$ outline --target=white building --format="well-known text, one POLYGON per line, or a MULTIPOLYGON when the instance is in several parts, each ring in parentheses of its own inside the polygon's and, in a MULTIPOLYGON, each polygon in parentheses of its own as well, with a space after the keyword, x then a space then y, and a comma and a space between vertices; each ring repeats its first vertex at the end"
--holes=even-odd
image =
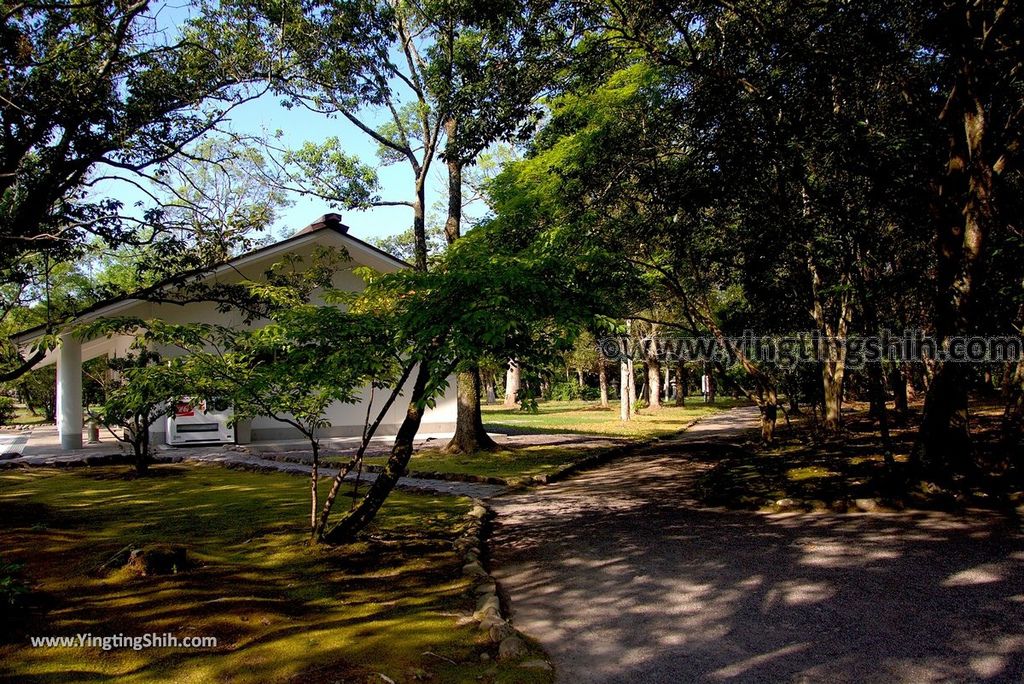
MULTIPOLYGON (((308 259, 317 246, 344 248, 351 261, 335 274, 334 286, 339 289, 357 290, 363 288, 363 281, 351 272, 353 267, 366 266, 381 272, 394 272, 410 265, 350 235, 337 214, 327 214, 289 238, 239 256, 198 273, 189 274, 191 282, 226 283, 260 279, 271 266, 290 253, 308 259)), ((82 341, 63 334, 58 348, 49 353, 37 367, 55 363, 57 368, 57 422, 62 449, 82 448, 83 411, 82 402, 82 362, 102 356, 124 356, 133 340, 128 336, 104 337, 82 341)), ((216 304, 207 302, 182 304, 148 302, 143 293, 98 303, 81 312, 71 325, 108 317, 134 317, 146 320, 157 319, 173 323, 205 322, 239 326, 246 325, 240 312, 218 312, 216 304)), ((327 414, 332 427, 324 431, 324 436, 349 437, 361 435, 366 411, 365 405, 336 403, 327 414)), ((438 399, 436 406, 426 412, 419 433, 450 433, 454 431, 456 416, 456 390, 453 376, 446 395, 438 399)), ((240 436, 251 428, 251 441, 285 439, 301 436, 292 427, 270 418, 258 418, 238 432, 240 436)), ((377 431, 378 436, 394 435, 407 407, 397 400, 377 431)), ((19 333, 13 339, 19 346, 28 347, 43 334, 42 326, 19 333)), ((153 444, 165 442, 164 421, 159 421, 152 429, 153 444)), ((180 278, 167 280, 150 289, 172 290, 180 278)))

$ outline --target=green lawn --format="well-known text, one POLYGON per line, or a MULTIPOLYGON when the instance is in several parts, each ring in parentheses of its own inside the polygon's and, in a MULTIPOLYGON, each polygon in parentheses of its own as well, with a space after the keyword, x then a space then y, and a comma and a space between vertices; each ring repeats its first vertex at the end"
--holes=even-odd
POLYGON ((481 652, 495 649, 481 641, 472 625, 458 626, 457 619, 475 607, 470 584, 461 574, 461 561, 450 544, 461 530, 468 500, 449 497, 395 493, 387 502, 368 541, 326 550, 306 545, 307 481, 297 477, 182 465, 155 467, 150 477, 133 479, 124 468, 104 467, 74 471, 20 470, 0 472, 0 553, 5 561, 19 562, 32 589, 29 606, 0 641, 0 680, 34 681, 221 682, 305 682, 364 681, 380 672, 396 681, 546 681, 551 675, 480 661, 481 652), (27 647, 27 635, 140 635, 150 632, 217 637, 219 645, 210 651, 154 650, 47 649, 27 647), (184 544, 198 566, 174 576, 134 577, 125 570, 99 571, 101 565, 128 544, 145 545, 157 542, 184 544))
MULTIPOLYGON (((620 421, 617 407, 602 409, 597 402, 569 401, 541 401, 535 413, 497 406, 484 406, 484 420, 487 430, 500 432, 507 429, 515 433, 581 434, 615 438, 638 439, 668 435, 683 429, 696 419, 743 403, 730 399, 720 399, 708 406, 695 397, 684 407, 667 406, 655 411, 643 410, 627 423, 620 421)), ((408 469, 414 471, 497 477, 509 481, 526 480, 536 475, 549 474, 594 452, 596 447, 558 445, 548 446, 538 445, 461 455, 446 454, 441 448, 422 450, 413 455, 408 469)), ((383 465, 387 456, 375 456, 365 459, 369 465, 383 465)), ((347 461, 349 457, 329 457, 324 460, 331 462, 347 461)))
POLYGON ((483 407, 485 428, 494 431, 510 428, 518 432, 577 433, 618 437, 641 438, 667 435, 681 430, 694 420, 718 411, 747 403, 727 398, 718 398, 714 404, 704 404, 699 396, 687 399, 687 405, 683 407, 667 405, 657 410, 645 409, 633 416, 632 420, 624 422, 619 419, 619 409, 616 403, 608 408, 601 408, 598 402, 570 401, 545 401, 539 403, 537 412, 527 412, 516 408, 510 409, 499 405, 483 407))
POLYGON ((34 414, 26 408, 24 406, 18 405, 14 416, 10 422, 11 425, 18 425, 41 424, 45 423, 45 417, 42 413, 38 414, 34 414))
MULTIPOLYGON (((463 455, 448 454, 439 449, 422 450, 413 455, 408 468, 412 471, 467 474, 488 477, 498 477, 506 480, 523 479, 538 475, 551 473, 587 454, 591 450, 558 446, 534 446, 525 448, 507 449, 463 455)), ((366 458, 368 464, 383 465, 387 459, 386 455, 366 458)))

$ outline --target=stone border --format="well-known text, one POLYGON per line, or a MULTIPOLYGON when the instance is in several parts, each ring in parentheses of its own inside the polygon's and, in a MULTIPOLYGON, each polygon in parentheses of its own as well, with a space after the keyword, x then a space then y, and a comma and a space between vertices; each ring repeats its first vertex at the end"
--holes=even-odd
MULTIPOLYGON (((491 644, 497 644, 498 650, 497 658, 502 661, 519 658, 529 653, 529 647, 513 626, 510 619, 503 613, 496 580, 485 569, 482 558, 488 525, 496 515, 481 499, 471 498, 472 506, 466 516, 467 528, 454 543, 454 548, 463 560, 462 574, 474 583, 473 593, 477 600, 476 607, 472 617, 480 632, 484 633, 491 644)), ((551 670, 550 662, 539 660, 531 660, 520 665, 524 667, 551 670)))

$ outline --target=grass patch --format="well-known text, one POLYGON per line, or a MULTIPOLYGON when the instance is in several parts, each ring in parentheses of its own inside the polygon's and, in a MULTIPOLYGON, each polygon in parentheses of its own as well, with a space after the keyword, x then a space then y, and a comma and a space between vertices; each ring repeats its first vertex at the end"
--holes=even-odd
POLYGON ((619 419, 619 409, 617 405, 604 409, 596 402, 572 401, 544 401, 539 403, 537 412, 529 412, 514 408, 510 409, 503 406, 482 406, 484 425, 488 430, 499 431, 507 430, 523 433, 569 433, 634 438, 665 436, 681 430, 694 420, 728 408, 746 404, 746 401, 720 397, 712 404, 705 404, 698 398, 691 398, 685 407, 665 406, 657 410, 645 409, 634 415, 631 421, 624 422, 619 419))
POLYGON ((46 423, 45 417, 42 413, 34 414, 24 406, 18 405, 15 410, 15 414, 8 424, 13 425, 41 425, 46 423))
POLYGON ((457 619, 473 609, 471 590, 450 543, 461 530, 469 501, 451 497, 393 493, 365 541, 331 549, 309 548, 303 526, 307 514, 306 479, 286 475, 250 473, 211 467, 177 465, 153 468, 163 476, 128 479, 123 468, 105 467, 72 472, 49 470, 0 472, 0 544, 6 561, 20 563, 33 593, 21 621, 0 645, 0 679, 23 682, 108 680, 139 682, 299 681, 306 682, 361 681, 379 672, 401 683, 426 676, 436 681, 523 681, 524 671, 512 665, 483 664, 478 658, 484 647, 472 626, 458 626, 457 619), (28 648, 26 635, 140 635, 152 632, 217 637, 218 647, 206 650, 125 650, 28 648), (97 569, 127 544, 144 545, 157 543, 184 544, 197 567, 181 574, 158 577, 133 577, 97 569))
MULTIPOLYGON (((466 474, 487 477, 498 477, 506 480, 522 478, 551 473, 587 455, 592 450, 554 446, 532 446, 528 447, 456 455, 448 454, 439 449, 424 450, 413 454, 409 466, 410 471, 422 471, 452 474, 466 474)), ((387 459, 384 455, 365 458, 368 464, 383 465, 387 459)))
MULTIPOLYGON (((684 407, 667 406, 656 411, 644 410, 627 423, 620 422, 617 408, 603 408, 596 402, 570 401, 550 401, 540 402, 536 413, 496 406, 483 406, 485 427, 492 431, 534 434, 578 434, 614 438, 639 439, 668 435, 680 431, 697 419, 743 403, 728 399, 721 399, 710 405, 695 402, 684 407)), ((497 477, 507 481, 526 480, 534 476, 552 473, 599 450, 593 447, 566 445, 535 445, 466 454, 449 454, 440 449, 424 449, 414 454, 409 463, 410 471, 497 477)), ((388 459, 384 454, 365 458, 369 465, 383 465, 388 459)), ((325 461, 333 463, 348 462, 346 457, 327 457, 325 461)))

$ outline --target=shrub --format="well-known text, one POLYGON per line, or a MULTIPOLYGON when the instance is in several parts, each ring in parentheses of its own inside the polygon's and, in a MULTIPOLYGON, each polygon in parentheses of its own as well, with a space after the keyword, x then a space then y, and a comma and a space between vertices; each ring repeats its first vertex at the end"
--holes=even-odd
POLYGON ((5 396, 0 396, 0 425, 5 425, 10 423, 16 415, 15 401, 11 397, 5 396))
POLYGON ((27 589, 20 576, 22 568, 20 564, 6 562, 0 557, 0 605, 7 607, 15 607, 20 605, 25 594, 27 594, 27 589))
POLYGON ((571 381, 552 383, 550 390, 550 399, 557 401, 592 400, 599 397, 599 390, 588 386, 580 387, 578 382, 571 381))

